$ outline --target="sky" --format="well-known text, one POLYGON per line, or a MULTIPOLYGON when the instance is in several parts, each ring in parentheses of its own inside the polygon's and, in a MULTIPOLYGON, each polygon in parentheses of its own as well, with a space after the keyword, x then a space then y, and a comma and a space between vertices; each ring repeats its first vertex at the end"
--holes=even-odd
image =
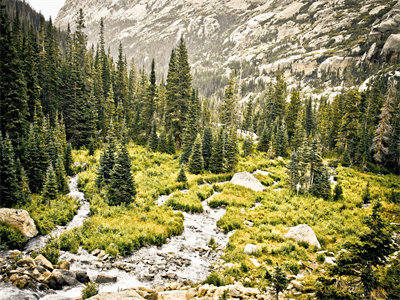
POLYGON ((64 4, 65 0, 27 0, 27 1, 31 6, 33 8, 37 11, 42 13, 45 17, 47 20, 51 16, 53 20, 56 18, 58 12, 64 4))

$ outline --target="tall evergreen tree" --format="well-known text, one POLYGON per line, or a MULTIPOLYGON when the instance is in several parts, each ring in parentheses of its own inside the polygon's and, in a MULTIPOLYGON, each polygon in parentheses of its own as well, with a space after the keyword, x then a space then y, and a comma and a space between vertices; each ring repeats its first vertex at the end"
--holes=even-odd
POLYGON ((288 106, 286 118, 288 137, 291 145, 291 143, 292 139, 295 134, 297 118, 298 118, 300 110, 301 110, 301 101, 300 94, 299 90, 295 89, 291 92, 291 100, 288 106))
POLYGON ((110 181, 107 192, 108 201, 112 205, 128 204, 132 202, 136 195, 136 188, 135 184, 131 170, 131 164, 129 154, 127 150, 125 145, 121 145, 121 146, 116 159, 115 165, 111 174, 110 181))
POLYGON ((15 157, 13 147, 10 140, 7 136, 3 139, 0 133, 0 192, 1 206, 6 207, 11 207, 17 204, 22 200, 21 197, 22 196, 20 187, 18 181, 15 157))
POLYGON ((227 137, 225 147, 226 168, 227 173, 228 172, 233 172, 238 162, 238 156, 239 152, 237 138, 236 131, 233 129, 231 129, 227 137))
POLYGON ((53 200, 57 198, 58 191, 57 180, 55 172, 52 164, 49 164, 49 166, 46 173, 46 179, 45 181, 42 196, 47 200, 53 200))
POLYGON ((213 137, 211 129, 209 126, 207 126, 204 131, 202 141, 202 154, 204 162, 204 166, 205 170, 209 170, 210 166, 210 160, 212 155, 213 141, 213 137))
POLYGON ((212 150, 212 154, 210 159, 209 168, 211 172, 216 174, 221 173, 223 173, 225 169, 224 156, 225 158, 224 141, 224 132, 221 128, 217 138, 214 143, 212 150))
POLYGON ((196 139, 192 149, 190 159, 189 157, 188 168, 189 172, 193 174, 198 174, 202 173, 204 169, 204 165, 202 153, 202 147, 201 138, 199 134, 196 139))
POLYGON ((0 3, 0 100, 0 130, 3 135, 7 133, 14 142, 20 145, 23 139, 26 135, 29 127, 28 122, 27 89, 23 71, 23 64, 17 51, 18 43, 10 30, 10 22, 4 5, 0 3))

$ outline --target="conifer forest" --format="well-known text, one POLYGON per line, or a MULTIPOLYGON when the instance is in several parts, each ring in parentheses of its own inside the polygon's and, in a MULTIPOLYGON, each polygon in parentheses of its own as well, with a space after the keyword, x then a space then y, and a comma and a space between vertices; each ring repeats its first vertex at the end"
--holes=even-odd
MULTIPOLYGON (((400 95, 399 34, 383 35, 372 51, 359 39, 365 62, 348 65, 343 71, 330 69, 301 77, 279 67, 268 77, 243 63, 236 64, 220 76, 220 64, 214 63, 215 72, 203 71, 197 60, 198 45, 190 34, 176 33, 172 48, 165 44, 168 38, 161 36, 155 50, 162 53, 167 64, 154 52, 131 55, 133 45, 110 35, 109 20, 98 6, 98 13, 81 8, 79 1, 67 0, 55 22, 32 9, 26 1, 0 0, 0 299, 379 299, 400 299, 400 95), (75 6, 66 28, 59 26, 70 5, 75 6), (323 84, 342 86, 334 92, 323 84), (261 79, 247 81, 246 75, 261 79)), ((366 21, 342 27, 343 35, 356 33, 379 23, 377 18, 400 15, 400 5, 395 1, 362 1, 366 13, 358 12, 358 1, 340 1, 339 8, 363 17, 366 21)), ((317 20, 317 12, 309 16, 304 12, 319 6, 316 1, 302 0, 304 7, 285 21, 282 16, 292 10, 282 8, 280 18, 273 25, 280 28, 299 20, 317 20)), ((355 47, 352 37, 327 43, 331 47, 355 47)), ((177 11, 192 1, 174 1, 168 5, 177 11)), ((252 13, 257 1, 238 0, 252 13)), ((124 3, 126 9, 138 9, 131 0, 124 3)), ((226 51, 219 53, 229 61, 234 61, 226 51)), ((146 0, 147 10, 155 1, 146 0)), ((299 66, 287 59, 292 69, 299 66)), ((270 52, 271 65, 276 60, 270 52)), ((108 1, 97 0, 94 6, 108 1)), ((291 51, 283 47, 278 51, 291 51)))

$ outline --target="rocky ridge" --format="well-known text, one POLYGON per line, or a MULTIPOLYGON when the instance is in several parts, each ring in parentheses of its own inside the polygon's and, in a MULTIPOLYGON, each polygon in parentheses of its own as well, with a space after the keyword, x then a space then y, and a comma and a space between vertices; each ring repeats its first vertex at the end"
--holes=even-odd
POLYGON ((152 57, 156 59, 158 70, 165 75, 167 69, 170 51, 182 34, 186 39, 196 84, 204 94, 208 95, 216 91, 224 82, 219 80, 228 76, 231 70, 239 68, 243 98, 272 78, 278 69, 284 71, 288 84, 300 84, 303 91, 311 93, 318 93, 315 89, 324 87, 326 93, 335 95, 341 91, 346 69, 358 70, 363 76, 369 76, 363 67, 399 51, 398 40, 394 35, 388 40, 391 34, 399 34, 400 12, 400 2, 391 0, 321 0, 317 1, 305 0, 142 0, 67 0, 56 20, 56 24, 65 30, 69 22, 72 26, 78 10, 82 7, 86 15, 89 44, 96 44, 99 38, 99 22, 101 17, 105 19, 107 47, 111 46, 111 53, 116 54, 119 42, 122 42, 129 58, 134 57, 138 65, 149 64, 152 57))

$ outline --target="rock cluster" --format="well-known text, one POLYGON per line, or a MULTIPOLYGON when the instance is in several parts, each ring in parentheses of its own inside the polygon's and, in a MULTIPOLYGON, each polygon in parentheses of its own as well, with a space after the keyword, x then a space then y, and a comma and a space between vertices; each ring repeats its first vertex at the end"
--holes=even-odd
POLYGON ((272 297, 261 293, 259 289, 246 287, 239 283, 218 287, 209 284, 201 285, 197 287, 183 286, 179 284, 173 284, 164 288, 150 289, 141 287, 139 288, 129 289, 115 293, 101 293, 89 299, 93 300, 98 300, 119 299, 117 300, 128 299, 140 300, 144 299, 167 300, 205 299, 220 299, 225 296, 228 299, 269 299, 272 297))
POLYGON ((21 289, 47 290, 48 289, 59 290, 66 286, 74 286, 80 283, 88 283, 90 280, 86 272, 80 271, 69 271, 69 262, 61 262, 56 265, 54 265, 43 256, 40 254, 33 258, 30 256, 22 256, 21 252, 17 251, 13 251, 6 259, 0 259, 0 273, 4 282, 8 282, 21 289))

